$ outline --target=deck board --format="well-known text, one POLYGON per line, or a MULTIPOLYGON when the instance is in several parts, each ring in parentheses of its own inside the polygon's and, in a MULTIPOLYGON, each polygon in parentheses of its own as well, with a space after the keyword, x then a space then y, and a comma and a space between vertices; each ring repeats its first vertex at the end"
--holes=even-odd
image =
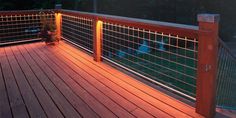
MULTIPOLYGON (((58 61, 57 59, 55 60, 56 57, 51 57, 51 60, 55 62, 63 70, 69 75, 79 84, 84 88, 86 89, 87 87, 87 91, 92 95, 97 95, 93 97, 98 100, 96 101, 99 101, 109 109, 115 114, 119 117, 128 117, 128 116, 132 117, 130 113, 125 109, 120 107, 115 101, 115 100, 113 101, 106 96, 100 91, 95 88, 92 84, 87 82, 86 79, 87 78, 89 78, 89 75, 87 76, 82 77, 78 74, 72 71, 72 69, 65 65, 63 61, 58 61)), ((45 53, 51 56, 54 54, 45 53)), ((127 103, 126 107, 130 107, 128 105, 127 103)), ((94 85, 98 86, 97 83, 94 85)), ((115 96, 113 97, 117 97, 119 96, 115 96)), ((42 52, 44 51, 42 50, 41 50, 42 52)), ((134 109, 135 108, 131 109, 134 110, 134 109)), ((80 72, 82 71, 77 71, 80 72)), ((90 79, 92 79, 91 77, 90 79)))
MULTIPOLYGON (((129 92, 130 94, 134 94, 135 95, 127 99, 133 99, 131 98, 137 97, 143 100, 145 103, 146 105, 146 102, 149 102, 149 104, 156 108, 161 110, 162 111, 166 113, 164 114, 168 114, 174 117, 175 116, 186 117, 190 117, 184 113, 181 112, 183 111, 179 111, 172 108, 173 109, 169 109, 172 107, 168 105, 151 97, 142 92, 138 89, 132 86, 134 83, 134 86, 136 82, 133 82, 132 85, 130 83, 126 83, 118 79, 111 74, 107 73, 109 72, 104 71, 93 64, 90 62, 94 59, 90 58, 89 60, 84 60, 86 59, 80 58, 82 57, 80 56, 84 54, 74 54, 73 52, 75 51, 71 50, 70 51, 65 49, 64 49, 66 52, 72 56, 77 59, 76 64, 80 66, 83 65, 87 65, 87 67, 82 67, 87 69, 85 70, 89 70, 89 72, 95 72, 95 75, 98 77, 109 79, 112 82, 119 85, 120 87, 125 88, 125 90, 129 92)), ((161 114, 159 113, 158 113, 157 116, 161 114)), ((124 92, 120 93, 123 94, 124 94, 124 92)), ((116 88, 116 90, 120 90, 118 89, 116 88)), ((111 70, 108 71, 112 71, 112 68, 111 70)), ((69 55, 66 56, 69 57, 69 55)), ((151 112, 151 113, 155 114, 152 112, 151 112)), ((125 79, 127 79, 126 77, 125 79)), ((138 104, 137 102, 136 104, 138 104)))
POLYGON ((62 44, 64 45, 59 45, 66 49, 63 50, 65 50, 72 53, 72 52, 80 56, 77 58, 82 58, 90 60, 88 61, 100 68, 96 69, 99 70, 101 69, 114 76, 127 83, 136 83, 134 84, 129 84, 132 86, 153 97, 171 106, 181 111, 194 117, 201 117, 199 114, 195 113, 195 109, 193 107, 183 103, 180 101, 176 100, 173 98, 169 96, 168 96, 161 92, 154 89, 143 83, 138 81, 127 75, 117 70, 110 66, 103 63, 97 63, 91 60, 94 60, 88 55, 79 53, 79 51, 73 51, 74 49, 73 47, 66 43, 62 44), (176 105, 173 105, 174 104, 176 105))
MULTIPOLYGON (((80 61, 72 57, 68 53, 71 53, 69 52, 67 53, 61 50, 59 55, 63 55, 69 59, 70 59, 70 62, 72 62, 77 66, 87 71, 95 77, 96 77, 98 81, 99 81, 110 88, 110 90, 112 90, 118 93, 118 94, 131 102, 136 105, 140 105, 141 106, 143 110, 145 110, 151 114, 152 115, 157 117, 160 116, 164 116, 169 117, 171 116, 167 114, 160 110, 155 108, 155 107, 150 104, 148 104, 143 100, 141 99, 129 92, 125 89, 118 85, 121 82, 115 83, 113 82, 115 78, 113 76, 105 77, 96 71, 90 68, 80 61)), ((77 67, 72 67, 75 68, 77 67)), ((108 73, 103 73, 106 74, 108 73)), ((122 85, 125 86, 127 85, 122 85)), ((100 68, 99 70, 101 70, 100 68)))
MULTIPOLYGON (((57 57, 61 57, 59 58, 63 60, 57 61, 57 64, 60 64, 62 68, 66 71, 68 71, 68 74, 72 76, 76 79, 76 77, 80 76, 85 79, 83 80, 79 79, 75 80, 79 83, 82 83, 82 87, 84 84, 84 87, 95 88, 101 91, 96 91, 97 96, 94 97, 105 96, 106 96, 112 100, 112 101, 116 102, 117 101, 121 101, 116 103, 118 104, 129 112, 130 112, 136 109, 138 107, 136 106, 125 99, 118 94, 113 91, 98 81, 96 80, 97 79, 85 71, 78 67, 74 64, 68 59, 67 59, 60 54, 57 54, 57 56, 54 55, 54 53, 47 53, 51 51, 44 51, 45 53, 51 56, 51 59, 55 61, 55 59, 57 57), (62 66, 63 65, 65 66, 62 66), (72 69, 74 70, 71 70, 72 69)), ((119 114, 119 112, 115 111, 114 112, 119 114)), ((107 104, 110 105, 109 107, 113 106, 110 104, 107 104)), ((114 109, 116 110, 118 109, 116 108, 114 109)), ((56 59, 56 60, 60 60, 58 59, 56 59)), ((128 116, 126 115, 125 115, 126 117, 128 116)), ((102 98, 97 98, 100 99, 102 98)), ((115 108, 111 108, 113 109, 115 108)))
MULTIPOLYGON (((71 100, 73 99, 73 94, 71 90, 71 89, 68 88, 68 86, 66 86, 64 82, 62 82, 59 78, 47 64, 42 61, 40 57, 38 57, 34 50, 29 47, 29 44, 28 46, 24 46, 28 52, 31 56, 32 58, 38 65, 47 77, 56 88, 55 89, 57 88, 62 94, 57 93, 56 95, 60 95, 61 96, 56 96, 53 100, 58 99, 62 108, 60 109, 63 110, 65 116, 68 117, 72 118, 73 117, 81 117, 79 113, 76 110, 70 101, 71 100)), ((51 92, 55 92, 54 90, 51 92)), ((44 79, 43 81, 45 81, 44 79)), ((50 86, 52 86, 51 84, 50 86)))
POLYGON ((11 68, 5 52, 5 49, 2 49, 1 52, 2 56, 3 55, 0 60, 1 60, 2 72, 4 78, 7 91, 8 96, 9 98, 9 102, 11 109, 13 117, 22 118, 28 118, 29 116, 27 109, 20 92, 11 68))
POLYGON ((73 117, 73 115, 74 113, 76 117, 78 115, 75 111, 74 109, 67 100, 64 96, 58 89, 50 80, 46 74, 44 73, 43 69, 40 68, 37 64, 32 58, 30 54, 29 54, 30 52, 31 51, 27 50, 22 46, 19 46, 19 48, 25 59, 27 59, 27 61, 30 66, 37 77, 46 90, 53 100, 57 107, 65 117, 73 117))
MULTIPOLYGON (((77 85, 76 82, 71 79, 71 77, 64 72, 50 60, 44 55, 36 48, 32 49, 39 55, 34 57, 36 57, 40 58, 40 56, 42 60, 39 61, 42 63, 48 64, 48 68, 50 64, 50 66, 54 69, 50 69, 53 70, 55 74, 53 74, 53 72, 49 73, 50 78, 55 78, 55 77, 58 79, 55 79, 55 84, 57 84, 61 86, 63 85, 68 89, 66 90, 71 90, 73 89, 70 89, 71 85, 75 88, 73 90, 78 90, 82 90, 80 95, 81 98, 83 94, 87 96, 89 96, 85 89, 84 91, 83 88, 77 85), (56 75, 57 74, 60 78, 57 78, 56 75)), ((80 101, 77 96, 73 93, 72 92, 74 91, 68 91, 64 93, 66 94, 70 93, 71 94, 67 96, 69 96, 68 99, 72 99, 74 97, 75 100, 74 100, 71 102, 75 101, 74 103, 79 105, 76 106, 84 108, 86 107, 86 104, 80 103, 78 104, 79 100, 80 101)), ((115 117, 114 114, 105 108, 102 107, 100 111, 102 113, 107 115, 107 117, 115 117)), ((96 102, 96 100, 94 99, 92 100, 96 102)), ((28 46, 29 47, 32 45, 28 46)), ((95 104, 98 105, 100 104, 95 104)))
MULTIPOLYGON (((36 117, 34 118, 42 117, 46 117, 46 115, 43 110, 36 97, 31 87, 26 79, 26 78, 19 65, 18 61, 16 60, 14 55, 10 47, 6 48, 5 47, 5 51, 10 64, 12 70, 16 81, 18 85, 19 89, 21 92, 21 96, 22 96, 29 113, 30 117, 36 117)), ((32 72, 31 74, 33 74, 32 72)))
POLYGON ((24 58, 21 53, 16 46, 11 48, 15 56, 19 63, 20 67, 21 67, 23 72, 24 72, 26 77, 35 93, 41 105, 48 117, 51 117, 62 118, 63 116, 56 106, 51 98, 44 88, 41 84, 40 82, 34 73, 29 66, 24 58))
MULTIPOLYGON (((7 94, 4 80, 2 72, 1 61, 0 62, 0 109, 1 107, 0 113, 0 117, 3 118, 12 118, 11 110, 10 107, 8 99, 8 95, 7 94)), ((0 49, 0 54, 0 58, 3 56, 1 55, 3 52, 1 50, 3 49, 0 49)))
POLYGON ((104 63, 100 63, 94 62, 91 56, 65 42, 60 42, 60 44, 55 46, 47 46, 43 43, 39 42, 39 43, 26 44, 14 46, 0 47, 0 86, 1 94, 0 105, 5 106, 4 109, 0 109, 0 117, 59 117, 79 117, 93 118, 96 117, 138 117, 142 118, 161 117, 202 117, 196 113, 194 108, 171 97, 157 90, 152 88, 137 80, 123 73, 104 63))

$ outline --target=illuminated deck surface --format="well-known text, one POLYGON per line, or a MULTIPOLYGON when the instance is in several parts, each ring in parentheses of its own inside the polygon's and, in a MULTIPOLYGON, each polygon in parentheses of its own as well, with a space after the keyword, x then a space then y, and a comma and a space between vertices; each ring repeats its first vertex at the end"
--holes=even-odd
POLYGON ((157 117, 179 117, 183 118, 190 117, 200 117, 195 111, 193 107, 189 106, 150 87, 127 75, 104 63, 96 63, 91 56, 81 51, 65 42, 60 42, 60 44, 55 46, 45 46, 45 44, 40 42, 41 43, 37 43, 18 45, 14 46, 0 47, 0 117, 25 117, 23 118, 32 117, 50 117, 54 118, 67 117, 84 117, 88 118, 101 117, 108 117, 106 118, 119 117, 123 118, 130 117, 140 117, 144 118, 157 117))

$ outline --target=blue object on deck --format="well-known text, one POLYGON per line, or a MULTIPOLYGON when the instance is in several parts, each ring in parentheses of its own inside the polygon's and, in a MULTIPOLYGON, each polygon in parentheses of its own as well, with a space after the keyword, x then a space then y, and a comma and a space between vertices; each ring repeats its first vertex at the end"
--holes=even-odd
POLYGON ((145 54, 150 52, 150 49, 146 40, 144 40, 142 45, 138 48, 137 54, 145 54))

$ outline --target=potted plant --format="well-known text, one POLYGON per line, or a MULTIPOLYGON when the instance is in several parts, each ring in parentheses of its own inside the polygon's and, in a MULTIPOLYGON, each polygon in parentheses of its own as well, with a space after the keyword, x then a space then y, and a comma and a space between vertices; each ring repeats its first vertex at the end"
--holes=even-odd
POLYGON ((55 42, 59 42, 59 39, 57 37, 56 28, 55 24, 52 19, 49 19, 45 17, 42 15, 41 21, 42 25, 41 31, 40 31, 39 35, 42 39, 47 45, 50 44, 55 44, 55 42))

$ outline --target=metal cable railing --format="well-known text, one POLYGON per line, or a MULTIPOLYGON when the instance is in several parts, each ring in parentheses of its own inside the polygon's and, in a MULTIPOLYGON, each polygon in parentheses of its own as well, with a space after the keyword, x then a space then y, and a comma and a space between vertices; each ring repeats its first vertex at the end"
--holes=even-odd
POLYGON ((25 11, 7 12, 1 12, 0 15, 0 45, 2 45, 14 43, 29 41, 31 41, 35 39, 38 39, 38 33, 40 32, 42 25, 41 18, 43 17, 47 19, 48 20, 54 21, 55 19, 54 12, 50 11, 41 12, 39 11, 25 11), (8 13, 10 14, 5 14, 8 13))
POLYGON ((196 102, 196 108, 198 113, 204 114, 204 116, 213 116, 209 114, 213 105, 211 103, 215 102, 215 88, 216 62, 218 62, 217 96, 217 106, 221 108, 232 109, 236 109, 236 95, 234 91, 236 88, 236 58, 220 39, 219 52, 210 46, 217 44, 217 38, 218 24, 217 15, 213 15, 205 14, 199 15, 199 26, 193 26, 138 19, 108 15, 96 14, 81 12, 66 10, 45 10, 41 11, 24 11, 0 12, 0 46, 7 44, 30 41, 37 39, 44 20, 49 20, 57 25, 57 35, 68 41, 93 54, 95 61, 99 62, 102 58, 131 72, 161 86, 169 90, 196 102), (218 61, 216 59, 216 53, 218 53, 218 61), (206 100, 210 100, 205 106, 206 100), (207 109, 207 113, 201 109, 207 109), (213 83, 213 86, 207 86, 213 83), (209 28, 209 26, 215 26, 209 28))
POLYGON ((194 26, 181 25, 177 24, 158 22, 114 16, 81 12, 66 10, 62 10, 62 37, 68 41, 91 53, 94 53, 94 44, 96 24, 97 20, 103 23, 102 28, 101 42, 102 50, 102 58, 128 70, 168 89, 192 100, 195 100, 196 94, 196 79, 198 47, 197 32, 198 28, 194 26))
POLYGON ((91 19, 86 18, 77 16, 69 15, 62 14, 62 36, 63 38, 76 44, 79 44, 80 47, 91 53, 93 52, 93 20, 91 19))
POLYGON ((104 22, 103 29, 103 57, 114 62, 119 64, 153 81, 153 82, 161 84, 189 98, 194 100, 196 95, 195 93, 196 89, 196 82, 197 60, 197 47, 198 43, 197 39, 193 39, 185 37, 180 37, 176 35, 167 34, 161 33, 163 32, 152 31, 148 29, 142 29, 134 27, 127 26, 120 24, 115 24, 107 22, 104 22))
POLYGON ((196 112, 207 117, 212 117, 214 108, 215 98, 216 98, 218 107, 231 109, 235 109, 236 103, 234 90, 236 86, 235 80, 236 63, 235 58, 226 47, 223 42, 220 43, 219 52, 210 46, 217 44, 217 40, 216 36, 218 29, 218 14, 202 14, 198 16, 199 26, 193 26, 170 23, 123 17, 99 14, 96 14, 81 12, 66 10, 62 10, 62 37, 68 41, 93 54, 95 61, 99 62, 102 58, 139 76, 175 93, 195 102, 196 106, 196 112), (218 61, 217 97, 215 97, 215 81, 216 69, 214 70, 218 61), (215 57, 217 52, 218 54, 219 60, 215 57))
POLYGON ((228 109, 232 109, 236 110, 236 92, 233 90, 236 90, 236 59, 235 55, 233 55, 221 39, 219 39, 220 43, 219 42, 219 46, 218 65, 218 70, 217 89, 217 106, 221 108, 228 109))

